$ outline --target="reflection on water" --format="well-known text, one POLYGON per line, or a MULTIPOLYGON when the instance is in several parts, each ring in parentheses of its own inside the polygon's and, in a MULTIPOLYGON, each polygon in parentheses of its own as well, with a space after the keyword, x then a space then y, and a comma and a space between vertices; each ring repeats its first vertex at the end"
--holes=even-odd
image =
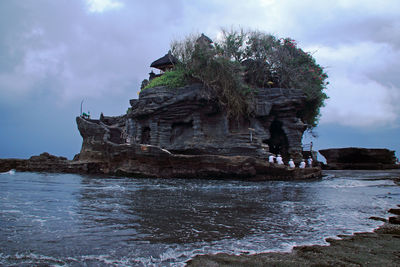
POLYGON ((400 176, 400 171, 331 171, 321 180, 309 182, 281 182, 275 181, 258 183, 238 181, 211 181, 172 179, 143 179, 94 177, 66 174, 20 173, 0 175, 0 265, 20 264, 93 265, 137 266, 180 265, 195 254, 224 252, 231 253, 248 252, 252 253, 275 250, 288 250, 294 245, 314 243, 323 244, 325 237, 373 229, 380 223, 367 219, 371 216, 387 216, 386 210, 398 204, 400 189, 392 180, 400 176))

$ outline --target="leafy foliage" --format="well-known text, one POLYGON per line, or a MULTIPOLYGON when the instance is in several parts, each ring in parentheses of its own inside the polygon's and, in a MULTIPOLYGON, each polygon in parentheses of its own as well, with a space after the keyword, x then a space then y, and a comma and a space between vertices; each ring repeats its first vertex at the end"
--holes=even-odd
POLYGON ((171 48, 173 55, 179 59, 179 69, 183 71, 186 77, 196 78, 213 89, 219 100, 221 105, 225 106, 230 116, 238 117, 252 112, 251 106, 251 100, 256 88, 265 87, 298 88, 303 90, 307 98, 305 107, 299 114, 304 122, 308 124, 309 129, 315 127, 318 122, 320 108, 328 97, 324 91, 327 85, 327 75, 322 67, 318 65, 312 55, 297 47, 296 42, 289 38, 279 39, 272 35, 254 31, 222 30, 222 39, 215 43, 205 36, 190 36, 180 42, 173 42, 171 48))
POLYGON ((171 48, 173 55, 178 58, 180 67, 186 71, 187 75, 196 79, 202 82, 214 91, 219 101, 220 105, 226 107, 229 116, 238 118, 250 112, 249 106, 245 96, 250 96, 251 91, 249 87, 244 81, 240 74, 243 70, 243 66, 238 61, 234 61, 221 55, 221 49, 213 45, 211 40, 207 37, 203 35, 198 38, 194 36, 190 36, 181 42, 174 42, 171 48))
POLYGON ((161 76, 155 78, 150 81, 142 90, 159 86, 166 86, 170 88, 175 88, 184 86, 186 83, 186 78, 185 73, 182 69, 176 68, 172 70, 166 72, 161 76))

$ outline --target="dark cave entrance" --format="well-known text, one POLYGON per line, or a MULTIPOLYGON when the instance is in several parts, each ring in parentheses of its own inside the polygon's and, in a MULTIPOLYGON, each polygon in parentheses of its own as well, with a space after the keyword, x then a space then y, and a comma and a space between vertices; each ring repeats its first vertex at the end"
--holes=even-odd
POLYGON ((173 145, 176 144, 182 144, 186 141, 188 141, 192 139, 194 134, 193 125, 193 121, 188 121, 190 122, 177 122, 172 124, 171 129, 170 143, 173 145))
POLYGON ((110 132, 110 141, 117 144, 122 144, 123 142, 122 138, 121 137, 121 130, 116 128, 109 128, 110 132))
POLYGON ((274 120, 271 125, 269 129, 270 133, 270 139, 266 142, 269 146, 269 151, 274 154, 281 154, 283 158, 287 159, 289 155, 288 154, 288 148, 289 148, 287 136, 286 135, 282 128, 282 122, 275 120, 274 120))
POLYGON ((150 127, 144 127, 142 131, 141 138, 141 144, 150 144, 150 131, 151 131, 150 127))

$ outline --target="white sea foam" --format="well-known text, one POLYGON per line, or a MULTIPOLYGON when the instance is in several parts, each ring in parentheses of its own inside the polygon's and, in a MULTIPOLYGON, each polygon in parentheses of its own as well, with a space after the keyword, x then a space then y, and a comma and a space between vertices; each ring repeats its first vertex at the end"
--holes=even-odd
POLYGON ((5 213, 24 213, 22 211, 18 210, 3 210, 0 212, 5 213))
POLYGON ((42 226, 44 226, 44 225, 47 221, 48 220, 40 219, 35 219, 31 221, 34 222, 38 223, 42 226))
POLYGON ((10 175, 14 175, 16 172, 16 170, 14 169, 12 169, 6 172, 1 172, 0 174, 6 175, 6 174, 10 175))
POLYGON ((105 190, 114 191, 125 191, 126 189, 126 188, 117 184, 118 185, 112 185, 101 188, 101 189, 105 190))
POLYGON ((356 177, 343 176, 312 182, 269 182, 261 183, 177 180, 92 179, 76 187, 58 190, 57 185, 70 186, 70 182, 64 183, 65 179, 42 179, 41 174, 34 174, 30 184, 26 173, 18 173, 16 177, 27 176, 19 188, 12 176, 3 176, 10 190, 0 190, 0 212, 6 226, 18 224, 14 232, 4 230, 1 234, 6 234, 11 245, 1 252, 14 249, 12 242, 31 241, 18 257, 0 254, 0 265, 38 265, 61 266, 75 265, 124 266, 183 266, 187 260, 198 254, 228 253, 233 254, 252 254, 274 251, 290 251, 293 246, 314 243, 324 243, 325 237, 373 228, 378 222, 368 220, 369 215, 385 216, 388 204, 395 204, 400 191, 390 180, 368 180, 356 177), (41 234, 39 239, 23 239, 32 234, 41 234), (172 233, 171 227, 165 227, 170 220, 177 230, 172 233), (51 183, 51 190, 36 190, 44 188, 51 183), (129 194, 136 190, 143 190, 138 194, 129 194), (48 251, 52 251, 49 256, 43 255, 48 251))
POLYGON ((0 256, 1 260, 0 262, 10 262, 18 261, 18 265, 22 265, 26 264, 30 265, 34 265, 41 262, 46 262, 46 264, 52 263, 54 263, 49 265, 53 267, 55 263, 56 264, 61 264, 61 266, 65 266, 66 262, 64 260, 57 258, 49 256, 32 253, 17 253, 14 255, 9 255, 1 254, 0 256))

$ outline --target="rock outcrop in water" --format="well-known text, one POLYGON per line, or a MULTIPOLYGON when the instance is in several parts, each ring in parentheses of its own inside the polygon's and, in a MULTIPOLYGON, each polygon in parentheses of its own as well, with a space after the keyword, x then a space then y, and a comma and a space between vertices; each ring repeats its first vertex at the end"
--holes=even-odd
POLYGON ((303 104, 304 96, 301 90, 290 89, 268 88, 259 89, 254 105, 254 115, 248 119, 229 119, 226 113, 219 106, 215 97, 211 97, 211 92, 198 83, 190 86, 174 89, 170 89, 166 87, 159 87, 143 90, 140 94, 139 99, 130 100, 131 108, 127 115, 118 117, 104 117, 100 120, 89 120, 93 123, 97 123, 98 127, 87 128, 88 126, 78 121, 78 127, 84 139, 81 154, 82 159, 96 158, 96 149, 89 141, 107 140, 116 144, 146 144, 161 147, 175 154, 196 155, 211 154, 229 156, 250 156, 260 158, 265 158, 269 152, 282 154, 286 161, 291 157, 300 160, 302 156, 301 139, 306 126, 296 115, 303 104))
POLYGON ((140 175, 150 177, 215 178, 235 178, 253 180, 280 179, 294 179, 315 178, 321 175, 319 168, 299 169, 290 169, 285 166, 266 163, 266 159, 270 152, 281 153, 287 162, 290 156, 299 162, 302 157, 301 139, 306 126, 296 115, 304 103, 304 95, 301 90, 273 88, 260 88, 254 102, 254 114, 247 119, 230 119, 210 90, 200 84, 193 84, 180 88, 157 87, 144 90, 140 93, 139 99, 130 100, 131 107, 126 115, 115 117, 101 116, 100 120, 93 120, 77 117, 77 125, 83 139, 81 153, 75 158, 81 162, 93 162, 99 164, 100 172, 109 174, 140 175))
POLYGON ((194 84, 179 88, 157 87, 141 91, 139 99, 130 100, 131 107, 126 115, 112 117, 102 116, 97 120, 80 117, 76 118, 79 131, 83 139, 81 151, 72 161, 46 153, 23 160, 15 159, 0 159, 0 170, 37 171, 102 174, 171 178, 234 179, 257 180, 268 180, 273 179, 288 180, 317 178, 321 176, 321 168, 292 169, 286 166, 268 163, 266 159, 271 152, 282 154, 285 162, 291 157, 298 162, 302 159, 301 139, 306 126, 297 115, 304 104, 304 95, 301 90, 273 88, 260 88, 253 102, 254 111, 249 118, 230 119, 210 90, 200 84, 194 84))
POLYGON ((396 165, 396 161, 395 152, 387 149, 376 149, 360 148, 351 147, 347 148, 343 148, 327 149, 319 150, 320 153, 326 158, 327 162, 326 169, 368 169, 372 170, 387 169, 392 169, 399 168, 400 166, 396 165))
POLYGON ((28 159, 16 159, 12 158, 6 159, 0 159, 0 172, 7 172, 11 170, 14 170, 26 172, 42 172, 65 173, 81 173, 85 174, 90 173, 99 173, 99 167, 98 163, 92 162, 87 162, 71 161, 64 157, 58 157, 45 152, 37 156, 33 156, 28 159))

